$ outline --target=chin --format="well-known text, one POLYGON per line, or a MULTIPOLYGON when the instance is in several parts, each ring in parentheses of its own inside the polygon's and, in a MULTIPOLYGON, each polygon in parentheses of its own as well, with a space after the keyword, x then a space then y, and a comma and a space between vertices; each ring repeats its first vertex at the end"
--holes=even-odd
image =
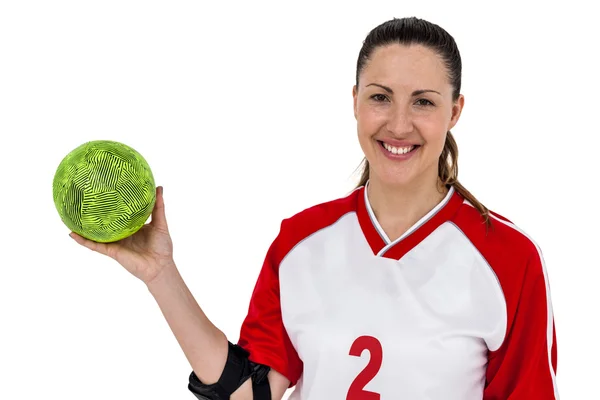
POLYGON ((407 171, 403 171, 401 172, 388 169, 377 173, 373 174, 373 179, 377 180, 382 184, 386 186, 391 187, 398 188, 411 186, 416 181, 416 177, 411 173, 407 173, 407 171))

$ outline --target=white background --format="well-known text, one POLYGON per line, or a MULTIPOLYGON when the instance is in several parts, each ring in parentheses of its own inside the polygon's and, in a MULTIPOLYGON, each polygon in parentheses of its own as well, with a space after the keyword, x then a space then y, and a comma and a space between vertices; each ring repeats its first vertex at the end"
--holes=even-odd
POLYGON ((559 349, 558 384, 562 399, 590 398, 597 394, 600 287, 598 194, 599 94, 596 17, 591 7, 574 0, 555 5, 522 1, 488 6, 486 2, 347 2, 289 3, 173 1, 10 1, 0 5, 0 205, 2 225, 0 247, 0 399, 192 399, 186 384, 191 368, 147 288, 111 259, 85 249, 71 240, 55 209, 51 192, 55 169, 67 153, 87 140, 118 140, 137 149, 150 163, 158 186, 163 185, 168 220, 175 246, 175 262, 194 295, 211 320, 235 342, 266 250, 277 233, 280 220, 314 204, 347 195, 358 179, 354 172, 362 158, 353 117, 351 92, 357 55, 368 30, 393 17, 418 16, 441 25, 455 37, 463 58, 464 113, 453 131, 460 148, 460 179, 486 206, 506 216, 532 236, 543 250, 551 282, 559 349))

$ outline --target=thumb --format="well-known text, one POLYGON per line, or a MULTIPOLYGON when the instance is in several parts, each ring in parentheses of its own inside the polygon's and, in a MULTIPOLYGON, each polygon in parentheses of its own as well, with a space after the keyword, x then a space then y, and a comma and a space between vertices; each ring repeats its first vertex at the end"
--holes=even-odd
POLYGON ((152 217, 151 224, 161 229, 168 230, 168 227, 166 219, 165 209, 163 195, 163 187, 158 185, 156 192, 156 199, 154 208, 152 213, 152 217))

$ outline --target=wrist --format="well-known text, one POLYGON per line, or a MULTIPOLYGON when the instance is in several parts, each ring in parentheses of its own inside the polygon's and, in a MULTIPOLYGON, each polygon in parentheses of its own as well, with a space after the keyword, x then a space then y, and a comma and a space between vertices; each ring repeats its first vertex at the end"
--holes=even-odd
POLYGON ((161 267, 154 277, 147 281, 145 283, 149 291, 152 292, 159 288, 172 283, 181 278, 174 262, 171 262, 161 267))

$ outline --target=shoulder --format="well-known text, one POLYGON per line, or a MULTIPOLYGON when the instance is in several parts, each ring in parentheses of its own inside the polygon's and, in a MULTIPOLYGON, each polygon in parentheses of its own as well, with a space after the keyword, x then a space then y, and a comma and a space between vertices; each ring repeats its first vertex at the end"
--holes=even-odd
POLYGON ((358 197, 364 187, 360 187, 345 196, 317 204, 300 211, 293 215, 282 220, 280 230, 276 240, 279 256, 281 258, 300 242, 312 235, 334 224, 347 214, 356 212, 358 201, 358 197))
POLYGON ((497 275, 508 276, 513 278, 517 276, 523 276, 528 269, 536 275, 542 275, 543 263, 541 251, 534 239, 508 218, 489 209, 491 226, 487 227, 478 210, 468 201, 464 202, 452 220, 455 225, 467 238, 484 258, 497 275))
POLYGON ((362 192, 362 186, 343 197, 337 198, 329 201, 314 205, 299 212, 283 220, 282 225, 293 227, 297 229, 304 227, 308 228, 308 231, 314 231, 322 229, 334 223, 346 214, 352 212, 356 211, 358 195, 362 192))

